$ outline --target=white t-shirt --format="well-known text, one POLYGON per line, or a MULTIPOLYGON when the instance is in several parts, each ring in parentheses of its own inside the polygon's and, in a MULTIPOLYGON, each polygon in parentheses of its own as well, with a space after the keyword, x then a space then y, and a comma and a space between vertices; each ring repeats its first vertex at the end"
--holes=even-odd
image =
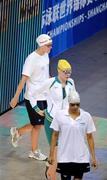
POLYGON ((59 131, 58 147, 57 156, 57 161, 60 162, 69 162, 86 163, 90 161, 89 151, 87 146, 86 143, 86 134, 94 132, 96 129, 93 122, 91 115, 87 112, 81 109, 80 110, 80 116, 78 116, 74 121, 69 115, 67 110, 64 110, 57 112, 55 117, 52 122, 50 127, 56 131, 59 131))
POLYGON ((27 57, 24 65, 23 68, 22 74, 28 76, 29 76, 29 78, 26 83, 26 89, 24 98, 28 100, 33 99, 31 100, 35 102, 35 99, 40 100, 46 100, 45 94, 44 93, 40 94, 39 93, 36 97, 33 95, 36 90, 36 88, 40 87, 45 80, 49 78, 49 58, 47 53, 46 53, 43 55, 42 56, 38 54, 35 51, 33 52, 27 57))

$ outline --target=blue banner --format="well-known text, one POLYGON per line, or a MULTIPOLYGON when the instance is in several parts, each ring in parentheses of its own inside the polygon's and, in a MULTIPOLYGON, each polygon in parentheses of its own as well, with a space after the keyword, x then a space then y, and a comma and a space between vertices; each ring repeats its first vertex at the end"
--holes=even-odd
POLYGON ((52 37, 53 41, 53 47, 51 53, 51 57, 53 57, 64 51, 69 48, 72 47, 79 42, 89 37, 102 29, 107 27, 107 0, 44 0, 44 5, 42 15, 42 33, 46 33, 52 37))

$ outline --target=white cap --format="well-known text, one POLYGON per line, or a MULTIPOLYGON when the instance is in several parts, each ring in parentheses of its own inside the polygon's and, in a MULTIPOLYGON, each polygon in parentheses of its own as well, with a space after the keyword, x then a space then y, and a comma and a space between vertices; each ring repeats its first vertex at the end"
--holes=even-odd
POLYGON ((71 91, 70 93, 69 91, 68 102, 73 104, 74 103, 80 103, 80 97, 77 91, 71 91))
POLYGON ((50 43, 52 43, 52 41, 51 37, 46 34, 42 34, 38 36, 36 40, 37 43, 40 47, 50 43))

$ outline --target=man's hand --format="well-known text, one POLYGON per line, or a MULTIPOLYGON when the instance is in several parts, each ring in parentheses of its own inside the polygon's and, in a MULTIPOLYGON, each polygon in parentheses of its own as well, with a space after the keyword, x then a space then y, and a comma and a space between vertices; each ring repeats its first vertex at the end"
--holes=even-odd
POLYGON ((10 103, 10 106, 13 108, 17 105, 19 97, 21 92, 24 87, 25 84, 29 77, 25 75, 22 75, 22 77, 20 81, 15 94, 10 103))
POLYGON ((15 106, 16 106, 18 102, 18 98, 14 97, 13 97, 10 102, 10 106, 13 108, 15 108, 15 106))

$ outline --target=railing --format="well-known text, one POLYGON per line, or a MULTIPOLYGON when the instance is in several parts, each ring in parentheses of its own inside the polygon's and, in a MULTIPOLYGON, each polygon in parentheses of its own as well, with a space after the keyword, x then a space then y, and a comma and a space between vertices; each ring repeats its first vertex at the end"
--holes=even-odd
MULTIPOLYGON (((29 0, 31 1, 25 0, 2 0, 1 2, 0 0, 1 18, 1 52, 0 57, 1 55, 0 62, 0 114, 8 110, 9 108, 9 102, 15 92, 21 76, 22 69, 26 56, 36 48, 36 38, 41 32, 41 27, 42 5, 43 0, 29 0)), ((20 96, 19 102, 23 101, 23 97, 24 91, 23 91, 20 96)))

